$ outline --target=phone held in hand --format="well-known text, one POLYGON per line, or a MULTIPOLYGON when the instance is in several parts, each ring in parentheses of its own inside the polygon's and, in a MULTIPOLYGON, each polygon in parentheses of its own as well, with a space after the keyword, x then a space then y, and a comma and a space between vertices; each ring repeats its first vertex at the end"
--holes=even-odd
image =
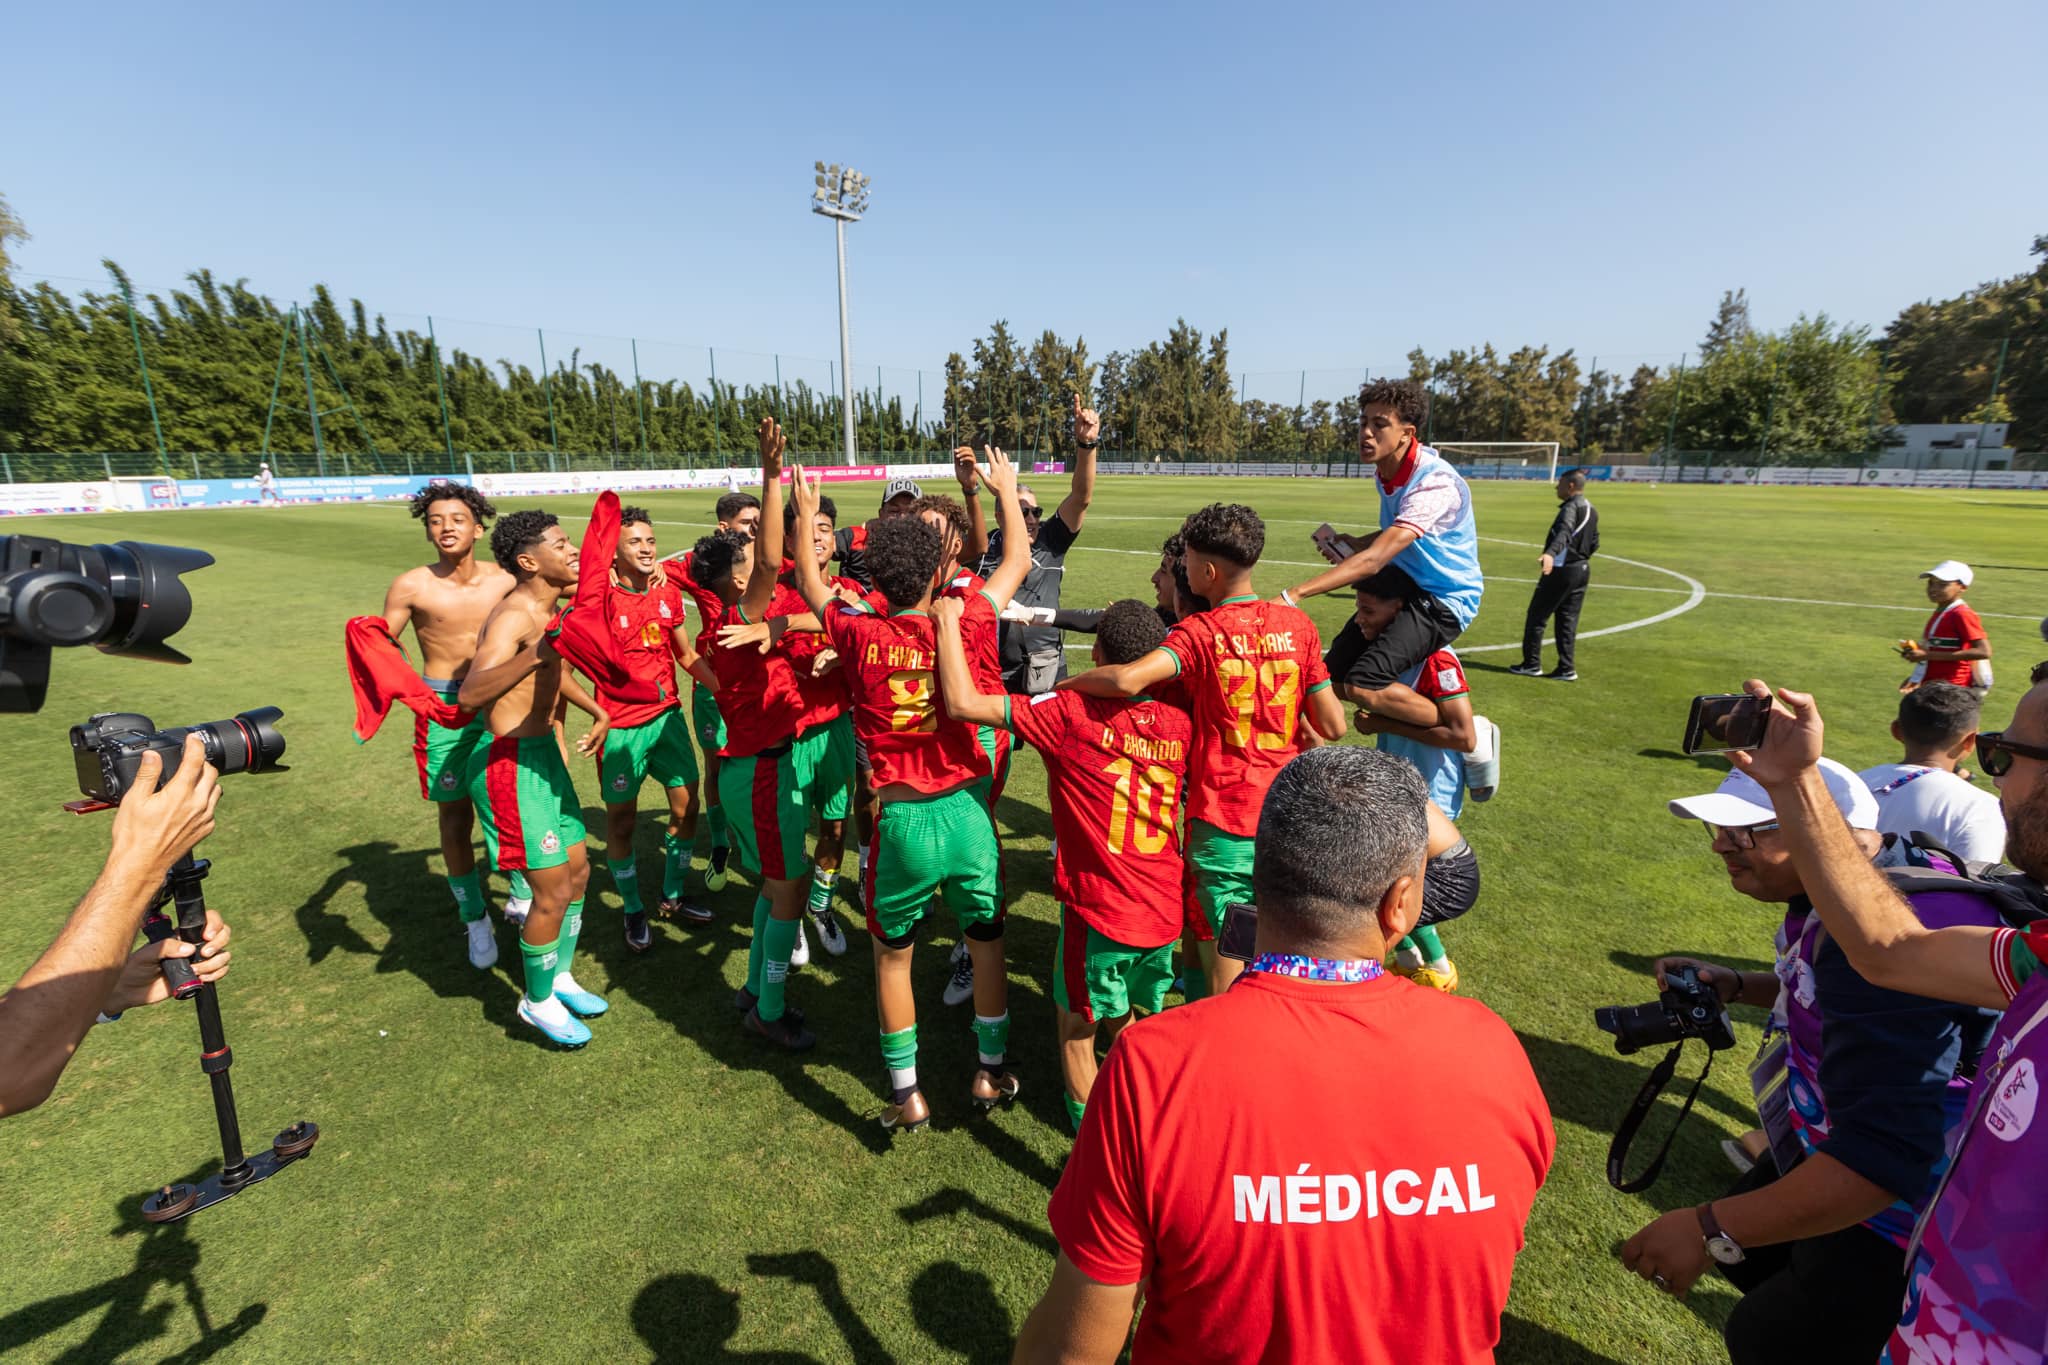
POLYGON ((1223 923, 1217 941, 1218 955, 1249 963, 1256 954, 1257 907, 1250 903, 1235 903, 1226 907, 1223 923))
POLYGON ((1770 713, 1770 701, 1747 694, 1712 694, 1693 697, 1681 749, 1686 755, 1722 753, 1755 749, 1763 743, 1770 713))

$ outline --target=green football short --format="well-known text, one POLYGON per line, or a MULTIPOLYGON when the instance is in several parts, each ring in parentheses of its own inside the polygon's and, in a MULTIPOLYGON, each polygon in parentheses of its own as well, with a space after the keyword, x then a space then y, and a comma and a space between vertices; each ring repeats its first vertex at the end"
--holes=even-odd
POLYGON ((1099 933, 1073 908, 1062 906, 1054 959, 1053 998, 1059 1009, 1080 1015, 1089 1023, 1118 1018, 1137 1010, 1152 1014, 1161 1011, 1174 976, 1172 943, 1152 948, 1133 948, 1099 933))
POLYGON ((1197 935, 1206 939, 1218 934, 1228 905, 1254 902, 1252 884, 1255 842, 1252 837, 1231 834, 1199 820, 1188 821, 1186 858, 1194 884, 1194 901, 1206 921, 1207 933, 1197 935))
POLYGON ((468 793, 481 816, 490 862, 502 871, 549 869, 568 863, 570 849, 583 844, 587 835, 578 798, 555 736, 549 733, 521 738, 500 738, 478 746, 469 772, 468 793))
POLYGON ((854 748, 851 716, 843 714, 828 722, 814 726, 797 737, 793 747, 796 777, 803 790, 807 806, 826 821, 845 820, 850 812, 851 804, 850 790, 854 775, 854 748))
POLYGON ((976 924, 1000 925, 1004 917, 999 850, 984 793, 978 782, 932 798, 884 802, 881 808, 864 885, 868 927, 876 938, 897 943, 907 941, 936 893, 964 929, 976 924))
POLYGON ((698 741, 707 756, 718 754, 724 747, 727 737, 725 724, 714 693, 708 688, 699 683, 692 690, 692 718, 698 741))
MULTIPOLYGON (((467 785, 469 770, 475 752, 490 741, 490 732, 483 716, 479 714, 462 729, 448 729, 423 716, 415 717, 414 753, 423 799, 433 802, 451 802, 469 799, 467 785)), ((436 691, 442 701, 458 705, 459 686, 436 691)))
POLYGON ((736 853, 743 867, 768 880, 791 880, 803 873, 809 812, 805 790, 799 779, 793 743, 785 743, 759 755, 722 758, 718 776, 719 793, 736 853))
POLYGON ((694 785, 700 777, 696 756, 680 708, 671 708, 642 725, 609 730, 598 766, 603 799, 608 805, 634 801, 645 779, 651 776, 666 789, 694 785))

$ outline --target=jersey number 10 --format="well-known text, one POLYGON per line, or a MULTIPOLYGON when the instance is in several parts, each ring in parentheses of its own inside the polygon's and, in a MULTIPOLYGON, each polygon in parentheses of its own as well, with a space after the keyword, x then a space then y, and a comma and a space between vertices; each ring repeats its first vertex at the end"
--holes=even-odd
POLYGON ((1167 846, 1175 826, 1175 803, 1178 785, 1177 774, 1152 764, 1140 769, 1130 758, 1117 758, 1103 770, 1116 778, 1108 836, 1109 851, 1121 855, 1127 848, 1144 855, 1157 854, 1167 846))

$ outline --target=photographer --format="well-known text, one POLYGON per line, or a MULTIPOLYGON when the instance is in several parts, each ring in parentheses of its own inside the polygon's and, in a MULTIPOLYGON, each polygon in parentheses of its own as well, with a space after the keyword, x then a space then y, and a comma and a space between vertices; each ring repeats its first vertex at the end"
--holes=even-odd
POLYGON ((1296 1359, 1365 1362, 1491 1360, 1529 1208, 1553 1158, 1555 1136, 1546 1103, 1515 1034, 1483 1005, 1399 981, 1381 967, 1389 942, 1408 931, 1422 910, 1427 801, 1419 775, 1403 760, 1354 745, 1332 745, 1298 755, 1272 780, 1255 836, 1256 957, 1225 993, 1130 1024, 1104 1062, 1048 1214, 1060 1251, 1050 1286, 1022 1329, 1017 1361, 1114 1361, 1124 1346, 1142 1284, 1145 1303, 1132 1346, 1133 1361, 1296 1359), (1399 1105, 1414 1077, 1446 1055, 1460 1059, 1460 1100, 1454 1105, 1399 1105))
POLYGON ((173 937, 130 952, 146 912, 172 864, 214 829, 213 811, 219 796, 218 773, 207 761, 202 737, 188 735, 178 769, 159 791, 162 758, 147 753, 114 819, 111 850, 101 873, 50 946, 0 1000, 0 1117, 24 1112, 46 1099, 96 1017, 117 1018, 125 1009, 171 998, 158 968, 163 957, 193 957, 201 980, 216 981, 229 967, 228 928, 209 912, 204 942, 196 947, 173 937))
MULTIPOLYGON (((1655 964, 1660 987, 1674 968, 1690 965, 1725 1000, 1776 1009, 1751 1075, 1771 1151, 1725 1198, 1657 1218, 1623 1245, 1622 1264, 1663 1290, 1680 1295, 1714 1262, 1744 1294, 1723 1329, 1731 1359, 1738 1364, 1780 1360, 1868 1362, 1877 1357, 1894 1322, 1905 1279, 1902 1255, 1917 1216, 1945 1162, 1944 1137, 1961 1119, 1969 1074, 1995 1020, 1986 1010, 1927 1001, 1863 978, 1814 913, 1768 790, 1736 771, 1711 794, 1671 801, 1672 814, 1704 823, 1735 890, 1757 901, 1786 905, 1772 976, 1669 956, 1655 964)), ((1878 852, 1877 802, 1861 779, 1839 763, 1820 759, 1817 777, 1864 860, 1878 852)), ((1929 926, 1996 924, 1996 912, 1975 895, 1931 891, 1912 896, 1912 913, 1929 926)))

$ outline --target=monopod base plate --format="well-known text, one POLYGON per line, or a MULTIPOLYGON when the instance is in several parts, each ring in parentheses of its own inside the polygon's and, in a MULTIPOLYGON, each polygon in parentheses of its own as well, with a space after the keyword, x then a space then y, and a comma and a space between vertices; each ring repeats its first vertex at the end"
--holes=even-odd
POLYGON ((152 1224, 173 1222, 221 1202, 271 1176, 310 1153, 319 1136, 317 1125, 302 1121, 279 1133, 272 1148, 248 1157, 239 1179, 225 1184, 225 1172, 215 1174, 198 1183, 167 1186, 143 1198, 141 1217, 152 1224))

